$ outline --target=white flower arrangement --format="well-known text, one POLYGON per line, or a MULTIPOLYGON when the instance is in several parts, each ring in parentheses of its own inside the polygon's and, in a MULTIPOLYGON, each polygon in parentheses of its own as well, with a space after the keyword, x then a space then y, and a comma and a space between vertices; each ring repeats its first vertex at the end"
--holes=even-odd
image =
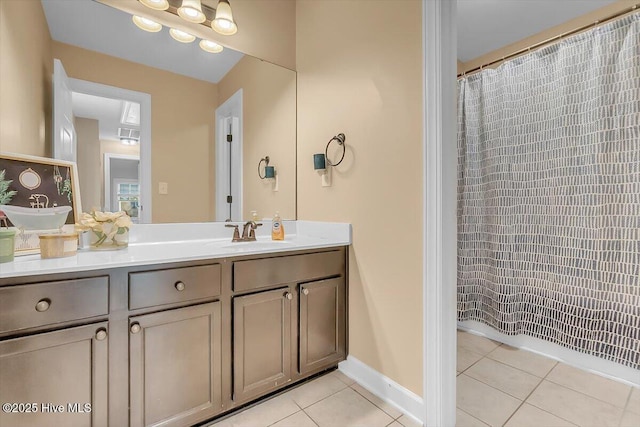
POLYGON ((130 217, 124 211, 116 212, 107 212, 93 211, 90 213, 81 213, 79 224, 77 224, 79 230, 84 231, 91 230, 95 236, 91 241, 91 246, 101 246, 107 244, 115 246, 128 246, 128 236, 122 236, 126 238, 119 241, 116 236, 127 234, 132 224, 130 217))

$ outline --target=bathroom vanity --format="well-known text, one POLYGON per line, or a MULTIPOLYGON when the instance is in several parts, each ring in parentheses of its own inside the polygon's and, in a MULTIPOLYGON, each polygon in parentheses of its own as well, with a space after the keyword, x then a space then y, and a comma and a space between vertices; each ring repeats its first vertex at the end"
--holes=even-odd
POLYGON ((314 228, 313 223, 287 225, 295 231, 282 244, 259 238, 257 242, 231 244, 229 239, 185 239, 185 234, 203 235, 193 227, 219 227, 223 225, 189 225, 177 232, 169 226, 141 226, 140 240, 121 252, 80 252, 76 257, 47 260, 24 257, 0 270, 0 399, 6 406, 0 414, 0 425, 188 426, 205 421, 334 366, 347 356, 347 249, 350 239, 350 227, 342 223, 342 232, 333 233, 314 228), (160 229, 165 241, 145 241, 144 233, 157 236, 160 229), (171 233, 182 235, 183 240, 171 240, 171 233))

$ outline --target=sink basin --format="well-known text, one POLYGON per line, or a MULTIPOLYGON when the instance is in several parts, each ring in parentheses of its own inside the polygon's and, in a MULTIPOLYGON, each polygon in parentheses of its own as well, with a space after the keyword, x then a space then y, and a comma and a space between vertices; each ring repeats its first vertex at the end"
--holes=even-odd
POLYGON ((289 247, 294 245, 293 241, 288 241, 256 240, 258 241, 244 242, 216 242, 207 244, 206 246, 214 246, 228 251, 239 252, 257 250, 280 249, 284 247, 289 247))

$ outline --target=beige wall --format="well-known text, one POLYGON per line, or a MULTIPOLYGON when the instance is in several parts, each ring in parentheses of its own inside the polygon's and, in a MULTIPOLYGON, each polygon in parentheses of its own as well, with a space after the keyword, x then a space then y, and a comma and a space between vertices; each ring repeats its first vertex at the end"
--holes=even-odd
MULTIPOLYGON (((633 6, 638 4, 638 0, 619 0, 615 2, 591 12, 570 20, 521 40, 515 42, 463 63, 458 62, 458 74, 472 70, 503 58, 521 50, 574 30, 581 27, 586 26, 605 19, 620 12, 628 10, 633 6)), ((492 68, 499 66, 501 62, 491 65, 492 68)))
POLYGON ((257 210, 259 218, 272 217, 278 210, 283 219, 296 219, 296 77, 294 72, 246 55, 218 84, 219 105, 223 103, 242 87, 243 91, 243 218, 251 218, 251 210, 257 210), (276 167, 279 191, 274 192, 270 181, 258 179, 257 166, 262 157, 269 155, 270 164, 276 167))
POLYGON ((101 161, 101 150, 99 136, 99 120, 76 117, 74 123, 77 136, 77 164, 81 198, 83 211, 88 212, 92 210, 102 210, 102 177, 100 173, 101 161))
POLYGON ((351 355, 418 394, 422 392, 422 187, 422 87, 421 4, 419 0, 396 1, 392 0, 369 1, 365 0, 321 1, 297 0, 298 137, 298 219, 351 222, 353 226, 353 244, 350 251, 349 334, 351 355), (332 187, 324 189, 312 166, 312 154, 323 152, 326 142, 338 132, 345 132, 347 151, 344 163, 334 169, 332 187))
POLYGON ((217 85, 190 78, 58 42, 53 42, 53 57, 61 60, 69 77, 91 81, 150 94, 152 106, 152 161, 153 223, 210 221, 215 217, 213 173, 211 166, 213 162, 215 134, 214 126, 217 103, 217 85), (165 195, 158 194, 158 182, 168 182, 169 194, 165 195))
POLYGON ((44 156, 50 153, 51 128, 51 84, 52 68, 51 43, 48 27, 40 1, 13 1, 1 0, 0 5, 0 151, 6 151, 40 156, 44 156))
MULTIPOLYGON (((295 69, 296 41, 295 25, 296 9, 296 0, 232 0, 231 4, 234 18, 238 26, 238 32, 231 36, 223 36, 202 25, 190 25, 177 16, 161 11, 154 11, 135 1, 125 2, 121 0, 99 0, 99 1, 129 13, 147 16, 166 26, 185 30, 198 37, 210 39, 230 48, 285 67, 291 69, 295 69)), ((218 2, 214 0, 208 2, 213 8, 218 2)))

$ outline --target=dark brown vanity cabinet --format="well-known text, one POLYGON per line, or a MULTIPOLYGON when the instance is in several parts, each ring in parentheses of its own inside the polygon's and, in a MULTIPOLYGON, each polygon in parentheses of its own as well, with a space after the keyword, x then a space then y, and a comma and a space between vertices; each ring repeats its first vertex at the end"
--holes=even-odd
POLYGON ((291 309, 293 296, 288 287, 234 298, 233 304, 234 312, 233 332, 234 392, 233 401, 242 402, 273 390, 287 383, 291 377, 291 309))
POLYGON ((131 317, 129 326, 130 336, 130 426, 183 426, 207 419, 221 411, 221 318, 220 301, 150 314, 131 317))
POLYGON ((340 277, 300 284, 299 289, 299 373, 306 374, 336 364, 346 357, 346 293, 344 277, 340 277))
POLYGON ((237 293, 233 300, 233 399, 235 403, 243 403, 312 374, 334 366, 346 357, 346 274, 344 249, 310 254, 239 261, 234 264, 234 289, 237 293))
POLYGON ((0 401, 4 405, 0 415, 0 426, 24 427, 77 426, 107 426, 108 358, 108 337, 107 322, 103 322, 0 341, 0 401))
POLYGON ((346 357, 347 347, 347 268, 346 249, 341 247, 282 253, 194 261, 148 266, 134 266, 84 272, 59 273, 37 282, 29 276, 0 279, 0 402, 15 405, 0 413, 0 426, 98 426, 123 427, 196 425, 336 365, 346 357))

